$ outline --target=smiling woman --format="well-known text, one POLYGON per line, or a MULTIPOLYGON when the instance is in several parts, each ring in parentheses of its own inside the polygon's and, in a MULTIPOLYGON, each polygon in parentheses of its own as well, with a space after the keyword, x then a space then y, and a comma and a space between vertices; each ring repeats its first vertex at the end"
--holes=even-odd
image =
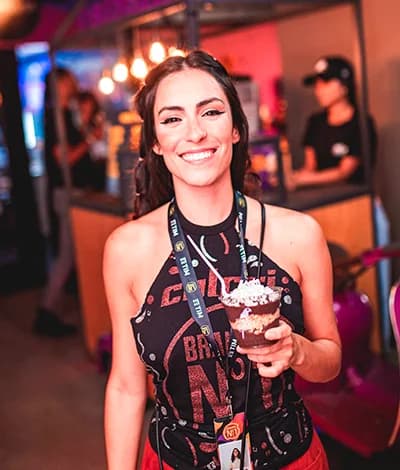
MULTIPOLYGON (((144 122, 142 132, 145 137, 142 141, 142 167, 137 172, 138 177, 137 186, 140 190, 136 199, 136 213, 141 214, 170 200, 174 193, 171 175, 163 158, 159 158, 160 150, 160 143, 155 135, 156 129, 160 131, 159 139, 168 132, 161 128, 173 128, 174 136, 183 128, 192 133, 192 139, 203 139, 201 145, 195 144, 196 154, 204 143, 203 134, 217 123, 230 119, 232 128, 228 131, 236 134, 230 137, 236 140, 231 151, 230 173, 234 189, 242 190, 245 170, 249 166, 248 145, 248 126, 236 91, 221 64, 207 54, 193 53, 186 57, 175 57, 163 63, 151 72, 146 80, 147 86, 137 95, 137 108, 144 122), (195 88, 192 84, 195 77, 197 81, 202 81, 208 86, 209 82, 213 86, 196 99, 192 98, 190 103, 177 103, 172 97, 191 96, 195 88), (160 98, 157 92, 158 104, 157 113, 155 106, 155 93, 165 76, 166 84, 159 90, 169 99, 160 107, 160 98), (179 72, 183 76, 178 85, 174 82, 179 72), (189 111, 196 115, 195 119, 187 115, 189 111), (192 72, 196 72, 192 79, 192 72), (167 121, 162 123, 164 117, 167 121), (147 142, 152 142, 150 147, 147 142)), ((200 155, 190 157, 193 159, 205 157, 200 155)), ((185 144, 185 150, 189 149, 189 144, 185 144)))
MULTIPOLYGON (((165 78, 159 85, 154 108, 154 119, 157 138, 153 148, 154 152, 164 159, 166 166, 172 175, 174 189, 177 196, 187 190, 186 185, 201 186, 208 186, 219 180, 219 187, 224 188, 226 184, 224 180, 230 181, 230 165, 232 158, 232 148, 239 140, 239 133, 233 126, 232 117, 228 100, 220 86, 210 74, 200 70, 188 70, 174 73, 165 78), (174 104, 178 100, 180 105, 174 104)), ((214 185, 214 191, 218 191, 218 187, 214 185)), ((229 199, 227 207, 231 204, 229 199)))
MULTIPOLYGON (((136 469, 142 421, 147 394, 146 371, 151 371, 156 392, 156 404, 141 465, 142 470, 181 468, 232 468, 232 448, 242 449, 239 469, 265 466, 290 470, 308 468, 327 470, 326 457, 303 402, 294 389, 295 371, 308 381, 326 381, 336 376, 340 362, 340 342, 332 306, 332 284, 329 253, 320 229, 314 220, 303 214, 264 204, 241 194, 248 157, 248 127, 235 87, 222 65, 203 51, 193 51, 188 56, 170 58, 153 69, 136 97, 136 104, 143 123, 140 146, 142 162, 137 172, 141 195, 136 219, 117 228, 108 238, 105 249, 103 273, 113 332, 113 361, 106 392, 105 415, 106 446, 109 470, 136 469), (283 320, 263 334, 260 348, 241 348, 234 337, 221 299, 221 292, 230 292, 240 283, 246 287, 261 283, 268 292, 276 285, 284 294, 280 307, 275 307, 283 320)), ((252 303, 244 308, 250 315, 252 303)))

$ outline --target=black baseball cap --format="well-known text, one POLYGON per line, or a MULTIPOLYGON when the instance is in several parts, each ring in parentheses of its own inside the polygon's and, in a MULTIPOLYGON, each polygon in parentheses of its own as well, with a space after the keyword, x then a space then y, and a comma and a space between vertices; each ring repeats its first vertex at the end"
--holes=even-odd
POLYGON ((318 78, 327 81, 333 79, 339 79, 344 85, 349 85, 353 84, 354 76, 353 68, 350 62, 342 57, 338 56, 326 56, 318 59, 315 63, 313 68, 315 72, 303 78, 303 85, 308 86, 313 85, 318 78))

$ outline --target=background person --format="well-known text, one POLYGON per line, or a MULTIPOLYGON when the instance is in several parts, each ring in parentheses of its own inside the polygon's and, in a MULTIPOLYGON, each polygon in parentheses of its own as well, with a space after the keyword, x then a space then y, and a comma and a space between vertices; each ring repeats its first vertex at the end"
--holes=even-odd
POLYGON ((105 397, 105 434, 109 470, 136 469, 147 392, 146 371, 152 371, 156 392, 156 406, 144 452, 141 469, 159 469, 159 458, 165 468, 210 468, 219 462, 214 419, 239 418, 244 411, 247 377, 250 381, 247 413, 253 462, 287 470, 311 468, 327 470, 326 456, 304 404, 294 389, 295 372, 310 381, 328 381, 337 375, 340 367, 341 348, 333 307, 330 256, 320 228, 310 216, 238 196, 233 190, 242 190, 245 171, 248 165, 248 126, 234 84, 220 63, 203 51, 193 51, 186 57, 170 57, 151 71, 136 98, 136 104, 143 123, 141 138, 142 160, 139 173, 141 180, 136 219, 120 226, 108 238, 105 249, 103 273, 113 332, 113 359, 105 397), (186 267, 198 280, 194 282, 203 317, 210 320, 209 337, 204 336, 184 294, 188 286, 179 271, 178 250, 182 246, 171 243, 177 219, 186 238, 190 235, 224 278, 228 291, 237 285, 245 270, 239 254, 240 241, 236 226, 238 207, 247 209, 247 229, 242 231, 250 278, 256 277, 260 266, 260 281, 286 289, 280 312, 284 321, 264 335, 277 343, 254 350, 239 349, 231 339, 229 322, 219 298, 221 292, 214 275, 190 243, 186 267), (261 206, 267 211, 263 243, 260 247, 261 206), (254 262, 260 254, 262 265, 254 262))
MULTIPOLYGON (((365 176, 363 160, 361 150, 361 139, 359 125, 359 117, 356 101, 354 75, 353 68, 350 62, 340 56, 328 56, 319 59, 315 64, 313 73, 305 77, 303 81, 306 86, 312 86, 315 97, 322 108, 320 112, 314 114, 309 118, 303 140, 304 150, 304 165, 289 177, 287 183, 289 189, 305 186, 315 186, 347 181, 351 183, 365 183, 365 176)), ((375 159, 376 147, 376 135, 374 121, 369 116, 368 121, 370 140, 370 149, 373 163, 375 159)))
POLYGON ((55 111, 55 102, 50 84, 50 74, 55 73, 58 101, 64 121, 67 145, 67 158, 70 169, 73 188, 85 188, 90 183, 91 173, 91 165, 88 140, 76 125, 71 108, 71 103, 78 91, 76 79, 69 70, 62 68, 56 68, 46 76, 45 107, 45 158, 50 207, 50 212, 53 216, 52 232, 57 235, 56 258, 52 260, 47 282, 33 325, 33 330, 35 334, 53 337, 67 336, 76 332, 76 326, 63 322, 56 313, 57 308, 65 286, 74 265, 74 250, 69 215, 69 205, 68 194, 65 184, 61 161, 61 149, 56 128, 55 111))
POLYGON ((104 116, 99 102, 95 94, 88 90, 83 90, 78 92, 76 97, 79 113, 79 126, 82 132, 89 144, 89 153, 91 162, 90 177, 90 188, 99 191, 105 191, 106 173, 107 151, 107 144, 105 138, 105 125, 104 116))

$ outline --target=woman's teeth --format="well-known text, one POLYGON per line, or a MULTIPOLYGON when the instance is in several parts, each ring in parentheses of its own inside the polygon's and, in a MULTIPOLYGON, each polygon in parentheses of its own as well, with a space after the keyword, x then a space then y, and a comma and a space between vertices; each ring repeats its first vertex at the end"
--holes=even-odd
POLYGON ((211 151, 202 151, 204 152, 195 153, 191 153, 183 154, 182 157, 185 161, 190 161, 188 162, 194 161, 198 161, 207 159, 211 157, 213 152, 211 151))

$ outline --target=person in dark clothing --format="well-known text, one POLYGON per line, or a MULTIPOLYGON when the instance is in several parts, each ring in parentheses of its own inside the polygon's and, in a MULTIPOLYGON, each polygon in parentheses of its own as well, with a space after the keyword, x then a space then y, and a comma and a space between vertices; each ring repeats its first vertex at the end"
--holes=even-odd
POLYGON ((83 90, 78 92, 76 99, 77 101, 79 113, 79 125, 81 132, 88 138, 90 145, 89 149, 90 161, 90 173, 88 185, 91 189, 98 191, 105 191, 106 176, 107 146, 105 140, 105 132, 104 117, 98 100, 94 93, 88 90, 83 90))
POLYGON ((70 105, 77 92, 77 86, 75 78, 70 71, 62 68, 56 68, 48 74, 46 78, 45 107, 45 158, 50 207, 50 213, 55 216, 57 239, 57 254, 52 263, 40 305, 37 311, 33 326, 34 333, 45 336, 56 337, 68 336, 76 332, 76 327, 61 320, 56 313, 57 306, 69 276, 74 265, 74 251, 69 216, 69 196, 65 184, 61 160, 61 149, 56 126, 55 109, 55 102, 52 92, 50 81, 50 73, 55 73, 58 101, 64 121, 67 148, 66 155, 70 171, 72 188, 84 188, 89 184, 91 176, 91 165, 90 156, 88 152, 89 144, 86 138, 76 125, 70 105))
POLYGON ((141 138, 142 159, 140 164, 136 218, 117 228, 107 239, 103 260, 103 274, 112 324, 113 354, 105 401, 105 434, 109 470, 144 469, 225 469, 230 467, 230 449, 244 447, 241 462, 251 462, 255 468, 305 469, 328 470, 327 459, 307 409, 294 388, 295 373, 310 381, 327 381, 336 376, 340 368, 341 348, 333 307, 330 257, 321 229, 314 219, 305 214, 262 203, 241 193, 248 161, 248 125, 235 88, 224 67, 204 51, 193 51, 184 57, 170 57, 152 70, 137 95, 135 102, 143 123, 141 138), (221 298, 222 285, 229 292, 242 281, 268 289, 275 285, 285 290, 280 310, 282 320, 264 336, 275 343, 256 348, 240 348, 235 341, 221 298), (138 457, 147 392, 147 372, 152 372, 156 404, 140 468, 138 457), (247 424, 249 439, 239 432, 247 424))
MULTIPOLYGON (((347 182, 361 184, 366 182, 361 145, 361 140, 358 114, 355 96, 355 89, 353 68, 349 61, 339 56, 327 56, 319 59, 314 66, 313 74, 306 76, 303 81, 306 86, 313 86, 314 93, 323 110, 314 114, 309 118, 303 140, 304 152, 304 165, 287 178, 289 190, 304 186, 315 186, 347 181, 347 182)), ((374 164, 376 149, 376 133, 373 119, 369 115, 368 122, 370 140, 371 164, 374 164)))

